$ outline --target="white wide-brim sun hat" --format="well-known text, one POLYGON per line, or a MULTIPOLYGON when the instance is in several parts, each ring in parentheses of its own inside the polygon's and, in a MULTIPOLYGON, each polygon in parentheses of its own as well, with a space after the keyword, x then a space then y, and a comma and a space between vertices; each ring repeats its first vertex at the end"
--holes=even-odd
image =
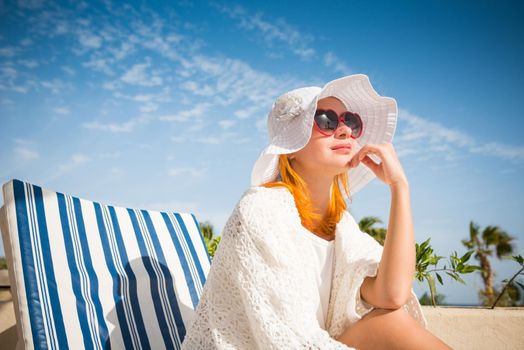
MULTIPOLYGON (((275 181, 279 175, 278 162, 280 154, 288 154, 302 149, 308 142, 311 136, 317 104, 318 100, 332 95, 342 101, 347 110, 359 114, 363 122, 363 130, 361 135, 357 140, 357 153, 365 144, 376 144, 392 142, 397 122, 398 110, 396 100, 390 97, 380 96, 373 88, 367 75, 361 74, 355 74, 330 81, 323 88, 315 86, 298 88, 285 93, 276 99, 268 116, 267 123, 269 144, 261 153, 254 165, 251 176, 251 186, 259 186, 268 182, 275 181)), ((348 179, 351 197, 377 176, 361 162, 357 167, 348 169, 348 179)), ((369 156, 378 164, 381 160, 371 153, 369 156)))

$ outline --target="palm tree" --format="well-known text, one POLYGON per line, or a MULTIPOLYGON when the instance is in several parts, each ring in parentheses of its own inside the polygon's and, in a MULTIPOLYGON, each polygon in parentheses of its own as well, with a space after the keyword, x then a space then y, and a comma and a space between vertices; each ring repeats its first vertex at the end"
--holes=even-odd
POLYGON ((7 264, 7 260, 4 256, 0 256, 0 270, 2 269, 6 269, 8 268, 7 264))
POLYGON ((491 305, 496 295, 493 284, 494 274, 488 257, 495 253, 496 257, 500 260, 503 256, 512 254, 514 250, 514 246, 512 242, 514 238, 497 226, 487 226, 480 235, 480 227, 471 221, 469 227, 470 235, 469 240, 465 239, 461 242, 466 248, 475 250, 475 257, 480 263, 481 269, 481 275, 484 285, 484 290, 480 292, 480 296, 484 305, 491 305))
POLYGON ((372 216, 368 216, 362 218, 358 223, 360 230, 367 233, 374 238, 383 246, 385 240, 387 229, 383 228, 376 228, 372 226, 378 223, 382 224, 383 223, 378 217, 372 216))
MULTIPOLYGON (((423 292, 425 293, 419 298, 419 303, 422 305, 434 305, 432 301, 431 297, 427 292, 423 292)), ((438 292, 435 296, 435 305, 446 305, 444 301, 445 299, 445 295, 438 292)))
POLYGON ((207 221, 202 223, 200 222, 199 224, 201 233, 204 239, 205 245, 206 243, 207 251, 212 259, 220 241, 220 236, 214 237, 214 235, 213 226, 207 221))

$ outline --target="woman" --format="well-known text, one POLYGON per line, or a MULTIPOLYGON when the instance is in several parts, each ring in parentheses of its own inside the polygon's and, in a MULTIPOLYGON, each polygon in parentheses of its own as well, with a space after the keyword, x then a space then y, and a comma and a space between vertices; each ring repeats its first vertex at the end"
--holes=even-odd
POLYGON ((254 165, 250 189, 243 194, 226 224, 196 311, 196 316, 183 342, 183 349, 350 349, 449 349, 447 345, 426 330, 426 322, 412 286, 415 263, 415 245, 409 195, 409 184, 391 143, 396 125, 397 108, 395 99, 379 96, 373 89, 367 76, 358 74, 334 80, 322 87, 306 87, 293 90, 279 97, 268 116, 269 144, 254 165), (383 247, 361 230, 346 208, 345 201, 376 176, 391 189, 391 210, 387 236, 383 247))

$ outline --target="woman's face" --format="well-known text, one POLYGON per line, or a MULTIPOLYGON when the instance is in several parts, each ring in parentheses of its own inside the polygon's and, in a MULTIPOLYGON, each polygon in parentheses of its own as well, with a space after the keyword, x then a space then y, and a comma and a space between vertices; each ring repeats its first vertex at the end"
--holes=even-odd
MULTIPOLYGON (((292 167, 295 169, 299 168, 304 171, 310 172, 313 174, 320 174, 332 176, 345 172, 349 169, 348 163, 357 152, 357 143, 355 139, 350 137, 352 130, 348 126, 343 123, 339 123, 338 127, 332 135, 328 136, 324 135, 313 125, 312 134, 308 143, 300 150, 291 154, 294 158, 291 162, 292 167), (342 145, 347 146, 343 148, 335 149, 333 148, 338 147, 342 145)), ((342 102, 334 97, 327 97, 317 101, 317 109, 330 109, 339 114, 347 110, 342 102)))

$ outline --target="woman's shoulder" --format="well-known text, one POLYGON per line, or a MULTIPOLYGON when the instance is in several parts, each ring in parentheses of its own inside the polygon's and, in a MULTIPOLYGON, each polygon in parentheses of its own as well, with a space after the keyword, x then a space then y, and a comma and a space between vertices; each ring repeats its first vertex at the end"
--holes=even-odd
POLYGON ((286 212, 294 208, 294 198, 287 188, 283 187, 250 186, 242 195, 238 202, 237 206, 239 210, 246 213, 249 212, 259 213, 282 212, 286 212))
POLYGON ((254 186, 250 186, 242 195, 239 201, 244 204, 259 205, 264 205, 268 203, 274 204, 280 202, 286 201, 293 197, 287 188, 283 187, 276 187, 254 186))

